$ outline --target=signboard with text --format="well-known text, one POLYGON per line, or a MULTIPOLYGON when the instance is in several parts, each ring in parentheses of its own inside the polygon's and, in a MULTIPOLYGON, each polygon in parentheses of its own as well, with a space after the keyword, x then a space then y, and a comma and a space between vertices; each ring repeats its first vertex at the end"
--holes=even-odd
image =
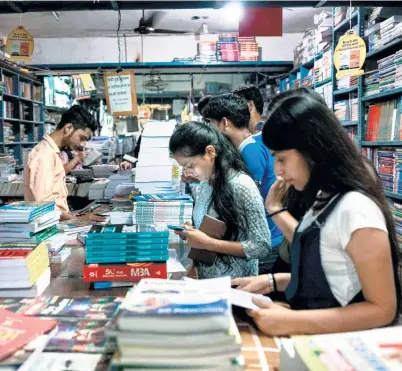
POLYGON ((136 95, 134 71, 123 71, 121 72, 112 72, 104 74, 105 93, 109 114, 115 116, 136 116, 138 113, 137 99, 136 95))

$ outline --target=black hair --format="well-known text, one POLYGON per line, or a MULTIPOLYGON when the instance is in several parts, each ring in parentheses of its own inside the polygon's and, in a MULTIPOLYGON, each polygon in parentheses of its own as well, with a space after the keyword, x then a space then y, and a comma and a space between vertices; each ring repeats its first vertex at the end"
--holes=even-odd
POLYGON ((386 198, 383 190, 379 188, 379 183, 372 174, 359 151, 337 119, 327 106, 319 100, 304 92, 298 93, 296 92, 284 98, 279 97, 270 104, 268 115, 263 131, 263 141, 271 150, 276 151, 295 149, 303 155, 310 167, 311 172, 309 181, 306 188, 313 187, 330 196, 324 203, 322 199, 317 199, 319 207, 314 205, 314 209, 323 208, 331 197, 338 193, 357 191, 367 196, 375 202, 381 210, 386 220, 393 264, 397 298, 397 315, 399 314, 400 308, 401 289, 399 281, 398 268, 399 248, 396 236, 394 221, 386 198))
POLYGON ((212 98, 212 96, 211 95, 207 95, 203 97, 198 101, 197 107, 199 112, 203 117, 203 111, 204 109, 212 98))
POLYGON ((260 115, 262 115, 264 107, 264 100, 262 95, 260 91, 256 86, 252 85, 239 85, 232 93, 243 98, 248 102, 251 101, 253 102, 257 111, 260 115))
POLYGON ((204 123, 191 122, 179 126, 170 138, 169 148, 171 153, 186 157, 200 156, 204 155, 206 151, 206 147, 210 145, 214 147, 216 151, 213 185, 213 190, 211 198, 211 203, 218 215, 220 219, 226 222, 227 228, 225 239, 237 241, 243 231, 240 226, 244 227, 247 222, 242 208, 237 205, 237 201, 233 196, 233 192, 230 186, 229 179, 235 173, 243 172, 241 173, 249 174, 246 166, 240 154, 226 137, 211 125, 204 123))
POLYGON ((94 117, 88 110, 83 107, 78 105, 74 105, 65 112, 64 112, 58 125, 56 129, 57 130, 63 129, 66 124, 72 124, 74 130, 80 129, 84 130, 88 128, 94 133, 98 127, 98 122, 94 117))
POLYGON ((60 151, 66 152, 65 153, 67 154, 68 160, 69 161, 73 160, 75 156, 74 155, 72 151, 69 146, 65 146, 60 149, 60 151))
POLYGON ((248 128, 250 119, 250 114, 246 100, 240 97, 233 94, 227 93, 229 94, 224 94, 211 98, 208 104, 203 110, 203 116, 207 119, 212 119, 220 121, 224 118, 226 118, 232 122, 235 127, 240 128, 248 128))

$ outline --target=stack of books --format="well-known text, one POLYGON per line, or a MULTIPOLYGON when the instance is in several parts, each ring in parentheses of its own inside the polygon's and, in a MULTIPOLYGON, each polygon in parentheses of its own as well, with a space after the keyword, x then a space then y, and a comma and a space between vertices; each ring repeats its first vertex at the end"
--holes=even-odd
POLYGON ((63 263, 68 257, 71 253, 71 249, 64 246, 68 240, 68 235, 64 233, 58 233, 44 241, 49 253, 50 263, 63 263))
POLYGON ((183 281, 144 279, 132 290, 128 293, 115 317, 106 328, 106 335, 117 340, 118 350, 112 361, 112 369, 163 368, 175 369, 196 370, 204 368, 224 371, 243 369, 244 361, 240 355, 241 347, 241 339, 231 312, 231 301, 230 278, 225 277, 216 279, 189 281, 183 281))
POLYGON ((135 187, 142 193, 172 193, 174 190, 172 184, 172 162, 170 158, 169 147, 169 141, 175 127, 174 123, 159 121, 149 121, 146 126, 142 134, 141 145, 135 175, 135 187))
POLYGON ((402 149, 397 148, 395 149, 386 150, 380 149, 376 149, 372 152, 373 162, 377 170, 379 176, 381 180, 385 191, 398 194, 402 194, 402 149))
POLYGON ((89 221, 86 221, 77 219, 73 219, 58 224, 58 232, 66 234, 69 240, 74 239, 76 238, 78 233, 84 232, 88 232, 91 229, 92 225, 89 221))
POLYGON ((195 61, 201 63, 208 63, 215 62, 217 61, 216 50, 217 52, 216 44, 216 40, 215 35, 211 35, 205 34, 207 35, 200 35, 200 40, 198 43, 197 48, 198 46, 197 54, 195 57, 195 61))
POLYGON ((340 122, 358 121, 358 98, 350 98, 345 100, 334 101, 334 113, 340 122))
POLYGON ((15 173, 15 168, 16 162, 13 156, 11 156, 7 154, 0 154, 0 182, 10 182, 16 179, 18 177, 15 173))
POLYGON ((402 252, 402 205, 399 203, 389 200, 389 202, 390 208, 394 218, 396 233, 397 239, 399 246, 399 247, 402 252))
POLYGON ((238 39, 238 33, 229 33, 227 34, 221 34, 218 41, 216 46, 217 58, 219 61, 228 62, 240 61, 240 55, 238 39))
POLYGON ((381 45, 385 45, 390 42, 395 38, 395 27, 397 26, 401 27, 398 24, 402 22, 402 16, 394 15, 382 22, 381 21, 380 28, 380 39, 381 45))
POLYGON ((331 50, 327 50, 329 51, 324 52, 322 58, 315 60, 314 64, 315 80, 316 83, 324 81, 332 76, 332 54, 331 50))
POLYGON ((127 282, 131 284, 147 275, 149 278, 152 270, 154 278, 167 278, 167 272, 166 263, 169 258, 169 231, 167 228, 150 225, 149 226, 127 225, 110 225, 106 226, 94 225, 89 232, 86 239, 86 265, 83 270, 85 280, 89 282, 94 282, 94 287, 97 288, 97 282, 114 282, 112 283, 127 282), (145 266, 132 266, 132 263, 145 263, 145 266))
POLYGON ((353 7, 344 6, 334 7, 334 26, 336 26, 346 19, 349 19, 350 17, 356 9, 353 7))
POLYGON ((240 61, 258 61, 259 59, 259 46, 257 42, 255 37, 239 37, 238 39, 239 43, 240 55, 240 61))
POLYGON ((379 72, 377 71, 366 76, 364 80, 365 92, 366 97, 367 96, 377 94, 381 91, 379 86, 380 80, 379 72))
POLYGON ((104 196, 105 199, 111 199, 116 193, 116 189, 119 185, 128 183, 131 184, 132 182, 133 173, 132 170, 127 170, 125 171, 119 171, 118 173, 110 175, 109 181, 106 186, 104 196))
POLYGON ((380 92, 390 90, 395 88, 395 75, 396 71, 395 60, 395 54, 392 54, 378 61, 379 79, 379 88, 380 92))
POLYGON ((89 188, 88 197, 89 200, 93 200, 102 199, 104 198, 105 190, 109 181, 109 179, 100 179, 90 184, 89 188))
POLYGON ((339 79, 336 79, 336 81, 337 89, 340 90, 350 88, 356 86, 358 83, 358 76, 346 76, 339 79))
POLYGON ((395 75, 395 88, 399 88, 402 87, 402 49, 395 53, 395 68, 396 66, 395 75))
POLYGON ((127 225, 133 224, 133 208, 134 207, 131 206, 127 207, 114 207, 110 213, 110 223, 115 225, 122 224, 129 224, 127 225))
POLYGON ((92 166, 93 172, 95 178, 109 178, 112 174, 118 170, 118 165, 108 165, 105 164, 101 165, 94 165, 92 166))

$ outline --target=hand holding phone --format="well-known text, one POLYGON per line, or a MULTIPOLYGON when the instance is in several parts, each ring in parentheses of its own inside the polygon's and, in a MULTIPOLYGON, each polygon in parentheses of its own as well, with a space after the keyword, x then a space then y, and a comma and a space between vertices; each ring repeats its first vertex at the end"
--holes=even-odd
POLYGON ((175 231, 185 231, 186 229, 186 228, 179 226, 171 225, 167 225, 167 228, 175 231))

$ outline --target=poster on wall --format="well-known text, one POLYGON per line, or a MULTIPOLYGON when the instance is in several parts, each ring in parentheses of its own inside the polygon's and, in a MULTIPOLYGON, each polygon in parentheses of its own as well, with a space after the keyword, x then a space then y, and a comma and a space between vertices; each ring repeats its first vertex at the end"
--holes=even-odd
POLYGON ((366 56, 366 45, 363 39, 352 30, 348 30, 339 40, 334 53, 334 65, 337 70, 336 78, 341 78, 345 76, 356 76, 364 74, 364 72, 361 68, 365 62, 366 56))
POLYGON ((19 26, 8 35, 6 43, 7 51, 10 56, 10 61, 14 61, 29 62, 33 53, 34 49, 34 41, 30 33, 22 26, 19 26))
POLYGON ((112 72, 104 74, 105 93, 109 114, 115 116, 136 116, 138 113, 137 99, 136 95, 134 71, 123 71, 121 72, 112 72))

